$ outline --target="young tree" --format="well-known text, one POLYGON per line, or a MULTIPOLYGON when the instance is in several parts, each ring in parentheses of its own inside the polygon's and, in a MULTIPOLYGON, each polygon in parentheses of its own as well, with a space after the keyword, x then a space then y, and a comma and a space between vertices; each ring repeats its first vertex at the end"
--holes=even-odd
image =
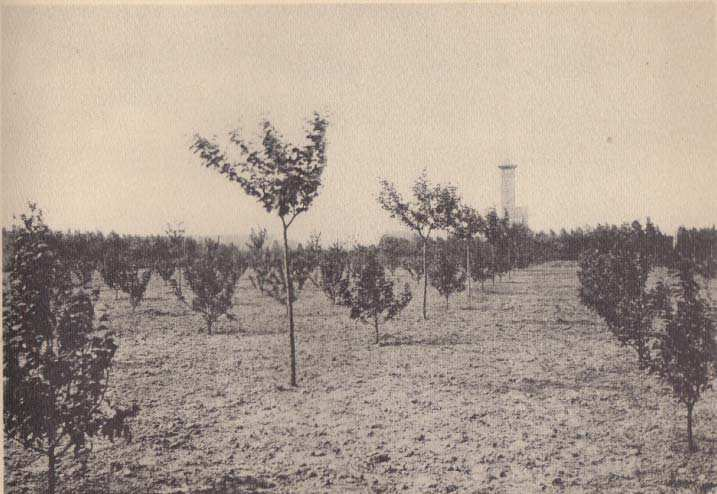
POLYGON ((177 262, 173 255, 173 250, 169 239, 165 237, 158 237, 153 240, 152 263, 152 269, 157 272, 167 286, 175 273, 177 262))
MULTIPOLYGON (((321 245, 320 232, 311 234, 305 248, 300 243, 297 249, 297 254, 300 258, 300 262, 303 269, 308 271, 308 278, 315 287, 321 289, 320 272, 319 268, 321 260, 323 256, 323 249, 321 245)), ((292 260, 297 258, 292 257, 292 260)))
POLYGON ((250 234, 249 240, 246 244, 248 251, 248 262, 252 272, 248 275, 253 287, 263 295, 265 290, 264 285, 274 264, 270 256, 271 252, 265 246, 267 238, 267 232, 266 228, 260 228, 255 231, 252 227, 250 234))
POLYGON ((507 211, 506 210, 499 222, 499 226, 495 252, 496 253, 495 271, 501 281, 504 274, 509 274, 514 265, 514 258, 513 245, 510 236, 510 219, 507 211))
POLYGON ((76 231, 72 233, 68 231, 66 235, 58 234, 58 238, 59 250, 58 254, 69 268, 78 285, 88 289, 91 288, 92 278, 99 261, 98 242, 102 240, 90 233, 81 233, 76 231))
POLYGON ((403 293, 399 296, 394 295, 394 285, 392 281, 386 278, 385 271, 379 262, 377 254, 374 250, 369 250, 366 254, 362 263, 356 267, 352 274, 351 287, 343 291, 341 303, 351 308, 350 317, 354 319, 358 319, 365 323, 373 324, 376 332, 376 344, 379 344, 379 322, 395 318, 407 305, 412 297, 409 286, 405 285, 403 293))
POLYGON ((699 287, 695 280, 695 267, 693 262, 683 258, 678 265, 679 287, 679 297, 674 312, 667 296, 662 299, 667 302, 661 306, 664 308, 665 332, 660 345, 660 359, 655 363, 661 377, 671 385, 675 397, 687 407, 687 432, 689 449, 694 452, 695 446, 693 438, 693 409, 703 392, 712 387, 712 382, 717 376, 717 346, 714 322, 709 317, 709 305, 700 297, 699 287))
POLYGON ((47 492, 54 494, 57 482, 57 461, 72 447, 76 458, 85 451, 87 439, 102 433, 111 419, 102 413, 100 406, 105 400, 112 362, 117 346, 112 336, 104 325, 95 326, 92 300, 84 290, 73 286, 71 270, 51 247, 50 232, 43 221, 41 212, 32 204, 30 215, 21 215, 22 223, 15 238, 3 313, 4 375, 4 417, 6 434, 24 446, 47 457, 47 492))
POLYGON ((187 245, 185 233, 181 222, 174 225, 168 223, 165 232, 169 242, 170 258, 174 263, 174 271, 176 278, 170 282, 173 286, 176 295, 178 299, 182 299, 182 281, 183 270, 186 266, 187 262, 187 245))
POLYGON ((129 246, 125 239, 113 232, 107 237, 105 250, 100 268, 100 273, 106 285, 115 291, 115 300, 119 298, 120 283, 127 263, 125 259, 129 246))
POLYGON ((289 249, 289 256, 291 260, 290 269, 291 290, 290 295, 287 289, 287 284, 284 266, 284 258, 281 247, 275 241, 271 248, 269 258, 272 263, 267 276, 264 281, 265 293, 278 302, 285 304, 288 296, 290 296, 292 303, 298 300, 299 293, 303 290, 312 273, 315 269, 313 254, 307 255, 307 251, 300 244, 294 249, 289 249))
MULTIPOLYGON (((627 235, 613 250, 605 253, 593 252, 583 257, 579 274, 581 284, 580 300, 606 320, 609 329, 623 342, 636 350, 640 367, 658 375, 671 385, 675 397, 687 407, 687 430, 689 449, 695 449, 692 434, 692 414, 694 406, 704 391, 711 387, 714 378, 717 353, 714 324, 709 317, 709 307, 699 295, 699 288, 694 279, 694 262, 684 258, 679 265, 679 284, 677 301, 675 305, 669 286, 659 281, 653 289, 645 289, 652 257, 627 235)), ((640 233, 633 230, 634 236, 640 233)))
POLYGON ((133 314, 144 298, 147 287, 151 278, 152 271, 149 269, 142 269, 133 264, 131 265, 125 265, 121 272, 119 286, 122 291, 128 294, 133 314))
POLYGON ((470 250, 471 255, 470 266, 470 271, 469 275, 473 281, 481 283, 481 288, 484 288, 484 281, 489 277, 490 269, 491 249, 488 243, 477 238, 473 238, 470 242, 474 245, 470 250))
POLYGON ((457 213, 453 230, 455 235, 459 239, 464 240, 465 244, 465 253, 466 265, 465 270, 467 286, 467 291, 468 307, 470 307, 472 302, 471 293, 471 282, 472 274, 470 260, 471 262, 471 245, 474 239, 477 235, 485 230, 485 223, 483 219, 476 209, 466 205, 462 205, 457 213))
POLYGON ((231 254, 230 256, 232 260, 232 268, 236 276, 237 284, 249 267, 249 258, 247 254, 232 243, 229 247, 231 254))
MULTIPOLYGON (((381 263, 393 276, 397 269, 403 267, 407 259, 413 256, 415 247, 414 242, 410 239, 385 234, 381 238, 378 245, 378 249, 381 263)), ((420 281, 421 276, 416 277, 416 281, 420 281)), ((413 273, 410 273, 413 278, 413 273)))
POLYGON ((204 251, 197 257, 189 262, 185 271, 187 283, 194 295, 191 304, 191 308, 202 315, 207 325, 207 333, 211 335, 213 326, 223 314, 230 320, 235 320, 235 316, 229 312, 233 305, 233 298, 238 278, 238 271, 234 263, 231 253, 222 250, 220 244, 211 241, 207 241, 204 251))
POLYGON ((432 286, 445 298, 447 310, 449 299, 452 294, 465 290, 467 274, 459 268, 461 263, 460 256, 456 248, 456 244, 439 238, 435 243, 435 258, 429 269, 429 280, 432 286))
POLYGON ((378 201, 382 208, 388 212, 392 218, 396 218, 412 230, 420 237, 422 245, 423 275, 423 317, 427 320, 427 294, 428 278, 427 255, 427 243, 433 230, 444 230, 449 228, 453 225, 458 204, 458 200, 455 188, 451 186, 433 185, 429 183, 424 170, 414 184, 412 190, 414 201, 410 202, 405 201, 394 185, 385 179, 381 179, 381 190, 378 196, 378 201))
POLYGON ((485 234, 489 249, 490 256, 488 264, 488 273, 492 280, 493 284, 495 284, 495 275, 499 272, 498 263, 498 259, 497 252, 502 234, 501 231, 501 222, 495 210, 491 209, 486 216, 485 223, 485 234))
POLYGON ((349 255, 337 241, 329 248, 322 252, 321 258, 319 262, 319 284, 322 290, 335 306, 339 302, 341 295, 348 287, 350 266, 349 261, 349 255))
POLYGON ((292 279, 296 280, 298 278, 302 280, 301 284, 302 288, 305 281, 310 281, 316 288, 321 288, 319 279, 317 278, 322 252, 318 235, 314 234, 310 238, 305 248, 300 242, 295 249, 292 249, 292 279))
POLYGON ((201 136, 196 136, 192 148, 206 167, 213 168, 233 182, 237 182, 246 194, 256 198, 268 212, 278 214, 282 225, 284 256, 284 274, 287 288, 286 298, 289 332, 290 362, 290 384, 296 387, 296 353, 293 308, 293 288, 290 253, 288 243, 288 230, 295 219, 302 213, 307 211, 318 193, 326 163, 325 149, 328 121, 316 113, 310 123, 306 136, 307 143, 300 147, 286 142, 269 121, 264 121, 262 127, 262 140, 260 146, 250 143, 237 130, 230 133, 230 141, 238 147, 239 159, 233 160, 220 150, 219 145, 201 136))

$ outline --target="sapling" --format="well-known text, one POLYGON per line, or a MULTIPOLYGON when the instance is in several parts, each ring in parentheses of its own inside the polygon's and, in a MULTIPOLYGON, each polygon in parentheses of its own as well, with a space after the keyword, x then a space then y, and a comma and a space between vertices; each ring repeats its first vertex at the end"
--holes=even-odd
POLYGON ((405 201, 392 183, 385 179, 381 179, 381 190, 377 198, 382 208, 395 218, 415 232, 420 237, 422 251, 423 295, 423 318, 427 320, 427 302, 428 268, 427 245, 433 230, 446 230, 454 224, 456 212, 458 207, 458 199, 455 188, 451 186, 431 185, 428 180, 424 170, 412 187, 413 201, 405 201))
POLYGON ((474 281, 481 283, 481 288, 484 288, 484 282, 489 276, 490 247, 486 242, 479 239, 474 239, 469 242, 474 245, 470 249, 470 259, 469 268, 470 278, 474 281))
POLYGON ((286 303, 287 296, 290 296, 292 303, 296 301, 300 293, 304 288, 315 268, 313 255, 307 256, 305 251, 301 245, 294 249, 289 249, 292 262, 290 266, 290 276, 292 288, 289 295, 287 291, 287 285, 280 245, 275 242, 270 250, 269 259, 272 263, 264 281, 265 293, 275 300, 280 303, 286 303))
POLYGON ((257 199, 267 212, 276 214, 281 221, 284 259, 283 266, 289 336, 290 384, 296 387, 296 351, 293 307, 294 299, 291 262, 291 254, 288 241, 288 230, 298 216, 308 210, 318 194, 322 176, 326 165, 326 134, 329 122, 316 112, 306 131, 306 143, 302 146, 295 146, 285 140, 269 121, 263 121, 261 144, 250 143, 239 131, 230 132, 230 140, 236 147, 239 155, 237 159, 229 158, 216 143, 197 135, 191 148, 198 154, 203 165, 214 169, 231 181, 238 183, 245 193, 257 199))
POLYGON ((125 239, 113 232, 106 238, 106 247, 101 261, 100 270, 100 274, 106 285, 111 289, 115 291, 115 300, 119 298, 120 284, 127 263, 125 257, 129 248, 128 244, 125 239))
POLYGON ((488 246, 489 259, 487 272, 491 279, 493 284, 495 284, 495 277, 498 272, 499 274, 499 258, 498 253, 499 245, 502 235, 501 223, 496 211, 493 209, 487 213, 485 220, 485 235, 488 246))
POLYGON ((349 254, 337 242, 329 248, 323 251, 319 264, 319 283, 322 290, 333 304, 338 304, 342 293, 346 290, 349 280, 349 254))
POLYGON ((230 253, 221 251, 219 244, 208 241, 203 252, 188 262, 185 272, 186 281, 194 296, 191 302, 191 308, 202 315, 207 325, 207 331, 211 336, 213 326, 223 314, 230 320, 235 320, 235 316, 230 311, 233 305, 233 299, 238 277, 238 272, 230 253))
POLYGON ((174 257, 173 249, 168 238, 159 237, 154 240, 152 256, 152 269, 158 274, 165 284, 166 287, 174 275, 177 268, 177 261, 174 257))
POLYGON ((471 284, 472 272, 471 267, 472 249, 471 249, 473 241, 477 235, 485 230, 485 222, 477 210, 466 205, 462 205, 458 210, 454 223, 453 230, 456 237, 464 241, 465 245, 465 272, 466 276, 468 307, 470 307, 472 301, 471 296, 471 284))
POLYGON ((435 258, 431 265, 429 272, 429 280, 431 284, 445 299, 447 309, 449 303, 449 299, 452 294, 463 291, 466 285, 466 274, 460 267, 460 258, 457 254, 456 249, 452 247, 450 241, 439 239, 435 244, 435 258))
POLYGON ((120 436, 125 434, 124 417, 107 417, 101 409, 108 385, 112 363, 117 347, 112 335, 104 324, 95 325, 92 300, 86 291, 73 285, 71 269, 50 245, 50 233, 43 221, 41 212, 32 204, 30 215, 21 215, 22 225, 15 236, 3 311, 4 385, 4 423, 7 436, 29 449, 47 457, 47 493, 54 494, 58 478, 58 461, 72 448, 76 460, 88 451, 88 439, 105 433, 107 424, 113 420, 120 422, 120 436))
POLYGON ((265 291, 264 285, 267 281, 270 272, 274 265, 271 253, 265 246, 267 238, 267 232, 266 228, 260 228, 255 231, 253 227, 250 233, 249 240, 246 244, 248 251, 248 262, 252 272, 248 275, 253 287, 263 295, 265 291))
POLYGON ((350 317, 375 326, 376 344, 380 342, 379 329, 379 324, 396 317, 408 304, 413 296, 407 283, 404 287, 404 291, 399 295, 394 294, 394 283, 387 278, 383 266, 379 263, 377 254, 372 249, 364 257, 364 261, 353 270, 350 287, 343 291, 341 304, 350 307, 350 317))
POLYGON ((709 316, 709 306, 699 293, 699 287, 695 280, 695 264, 686 258, 678 263, 679 288, 675 311, 668 297, 663 298, 664 317, 665 323, 664 336, 660 344, 660 359, 655 363, 660 376, 671 385, 674 395, 686 408, 688 445, 691 452, 695 450, 693 435, 693 408, 705 390, 712 389, 714 379, 717 378, 717 347, 715 325, 709 316))
POLYGON ((151 277, 152 271, 149 269, 141 269, 132 263, 131 265, 125 265, 120 275, 119 285, 121 290, 128 295, 133 314, 143 300, 151 277))
POLYGON ((606 320, 608 327, 618 339, 636 350, 640 368, 656 374, 671 385, 674 396, 687 407, 687 434, 690 451, 695 448, 692 430, 693 408, 703 392, 711 387, 717 372, 715 367, 717 356, 714 324, 709 315, 709 306, 700 296, 699 287, 694 278, 696 270, 693 259, 684 258, 678 262, 678 284, 676 300, 667 284, 660 280, 653 289, 647 289, 646 285, 653 257, 627 240, 614 246, 612 251, 602 253, 597 251, 585 255, 581 261, 581 268, 579 272, 581 301, 606 320))

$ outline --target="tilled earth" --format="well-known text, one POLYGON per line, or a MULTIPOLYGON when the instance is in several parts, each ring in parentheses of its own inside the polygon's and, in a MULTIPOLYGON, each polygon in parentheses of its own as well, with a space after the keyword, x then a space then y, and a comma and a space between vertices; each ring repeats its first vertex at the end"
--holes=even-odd
MULTIPOLYGON (((619 346, 601 321, 578 303, 576 269, 572 263, 551 263, 512 273, 511 278, 475 290, 472 310, 466 308, 465 293, 451 299, 448 309, 435 292, 429 294, 429 321, 422 320, 419 294, 398 319, 381 326, 381 345, 376 345, 372 328, 350 320, 346 309, 332 306, 319 291, 307 287, 296 306, 299 388, 288 387, 288 344, 284 306, 260 295, 243 279, 236 297, 237 322, 222 322, 212 336, 205 334, 202 319, 176 302, 161 281, 152 279, 149 296, 133 315, 126 299, 104 291, 99 305, 108 305, 120 346, 112 378, 112 401, 121 405, 139 404, 141 412, 132 422, 133 441, 96 441, 85 475, 68 461, 62 464, 61 492, 114 493, 294 493, 407 492, 411 493, 488 492, 717 492, 717 392, 709 391, 695 408, 696 453, 687 453, 685 410, 656 378, 640 373, 631 350, 619 346)), ((45 461, 6 443, 6 492, 43 492, 45 461)))

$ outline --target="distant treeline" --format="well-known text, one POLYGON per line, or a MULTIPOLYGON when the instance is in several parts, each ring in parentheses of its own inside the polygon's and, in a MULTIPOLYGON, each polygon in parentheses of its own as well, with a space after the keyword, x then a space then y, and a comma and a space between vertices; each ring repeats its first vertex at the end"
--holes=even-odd
MULTIPOLYGON (((429 240, 429 252, 436 256, 451 250, 457 258, 464 259, 469 252, 473 279, 478 280, 500 276, 514 269, 551 261, 577 261, 583 253, 592 251, 607 252, 627 241, 634 243, 640 251, 650 255, 657 265, 670 266, 680 257, 692 259, 702 272, 714 270, 717 257, 717 228, 679 228, 676 237, 664 234, 648 219, 644 226, 638 221, 621 225, 601 225, 591 228, 543 232, 534 232, 523 224, 511 223, 505 218, 497 221, 488 221, 482 234, 471 240, 459 239, 449 235, 446 239, 429 240), (472 244, 466 250, 466 241, 472 244)), ((120 256, 140 268, 151 269, 169 258, 190 258, 200 251, 204 241, 190 236, 178 235, 120 235, 113 232, 105 236, 102 232, 55 231, 53 235, 53 250, 74 265, 77 271, 99 269, 108 256, 120 256)), ((415 275, 420 266, 417 257, 421 248, 421 239, 384 234, 376 247, 386 268, 393 272, 399 267, 415 275)), ((12 240, 15 229, 3 229, 3 269, 7 271, 12 253, 12 240)), ((256 246, 252 246, 251 241, 244 245, 226 244, 221 247, 234 257, 246 258, 256 246)), ((268 249, 279 255, 279 246, 262 242, 262 248, 268 249)), ((309 241, 309 245, 318 243, 318 235, 309 241)), ((305 248, 300 243, 295 250, 301 251, 305 248)))

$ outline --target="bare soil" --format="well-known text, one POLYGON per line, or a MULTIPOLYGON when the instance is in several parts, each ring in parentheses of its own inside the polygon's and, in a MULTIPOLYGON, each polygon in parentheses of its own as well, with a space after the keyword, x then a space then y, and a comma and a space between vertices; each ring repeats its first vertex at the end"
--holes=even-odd
MULTIPOLYGON (((148 298, 133 315, 125 296, 116 302, 112 291, 103 292, 101 303, 108 305, 120 346, 112 379, 112 400, 123 405, 139 404, 142 412, 132 421, 133 441, 96 441, 86 475, 66 460, 62 465, 61 491, 96 493, 296 493, 407 492, 411 493, 548 492, 717 492, 717 392, 709 391, 695 408, 695 437, 699 451, 687 453, 685 410, 656 378, 640 373, 631 350, 619 346, 601 321, 578 303, 576 269, 573 263, 551 263, 512 273, 511 278, 475 291, 473 309, 466 309, 465 293, 452 298, 448 310, 435 292, 430 292, 429 321, 421 319, 419 294, 399 318, 382 326, 381 343, 376 346, 373 328, 350 320, 346 309, 333 306, 317 289, 305 289, 296 307, 299 388, 288 387, 288 339, 283 306, 259 294, 243 279, 236 297, 237 322, 221 322, 215 335, 206 335, 202 319, 175 301, 160 280, 152 279, 148 298)), ((6 492, 43 492, 45 461, 6 442, 6 492)))

